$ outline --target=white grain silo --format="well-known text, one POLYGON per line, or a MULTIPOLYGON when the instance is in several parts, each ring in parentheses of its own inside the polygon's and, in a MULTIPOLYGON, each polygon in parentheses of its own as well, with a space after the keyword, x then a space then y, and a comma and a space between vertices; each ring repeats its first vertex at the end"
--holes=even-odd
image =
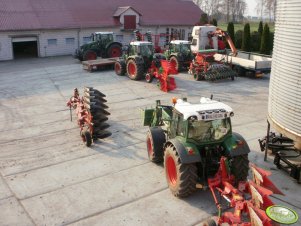
POLYGON ((272 66, 269 90, 268 119, 272 126, 279 132, 295 141, 295 145, 297 149, 301 150, 301 0, 277 0, 276 16, 275 31, 272 66))

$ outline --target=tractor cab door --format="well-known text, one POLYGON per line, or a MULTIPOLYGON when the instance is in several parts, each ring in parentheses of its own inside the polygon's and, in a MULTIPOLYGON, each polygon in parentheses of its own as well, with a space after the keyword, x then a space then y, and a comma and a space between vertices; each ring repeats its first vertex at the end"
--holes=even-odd
POLYGON ((183 115, 178 113, 174 111, 173 114, 172 120, 170 128, 170 138, 175 138, 173 137, 180 136, 185 137, 185 127, 183 121, 183 115))

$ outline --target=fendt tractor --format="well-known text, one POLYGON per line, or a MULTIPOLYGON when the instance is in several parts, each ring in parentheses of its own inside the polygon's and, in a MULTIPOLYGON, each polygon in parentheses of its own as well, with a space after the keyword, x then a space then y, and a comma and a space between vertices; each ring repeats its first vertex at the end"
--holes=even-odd
POLYGON ((177 71, 181 71, 188 68, 190 64, 193 59, 193 55, 191 50, 190 47, 191 42, 183 40, 172 40, 169 44, 167 49, 164 54, 171 64, 173 64, 177 71))
POLYGON ((85 44, 75 51, 74 57, 80 60, 80 61, 93 60, 97 59, 97 57, 108 58, 116 57, 120 57, 122 54, 122 44, 116 41, 114 41, 113 32, 96 32, 91 35, 91 42, 85 44))
POLYGON ((200 103, 194 104, 189 103, 184 99, 173 100, 173 106, 162 105, 158 100, 154 109, 144 109, 144 126, 149 126, 149 130, 147 134, 147 150, 150 161, 157 163, 164 162, 165 173, 168 185, 171 191, 175 196, 182 197, 188 196, 194 192, 198 186, 208 187, 207 179, 214 176, 218 171, 221 157, 225 157, 228 168, 235 177, 236 182, 246 180, 249 168, 248 154, 250 151, 249 147, 245 140, 240 134, 232 132, 231 118, 234 114, 232 108, 225 104, 208 98, 201 97, 200 103))

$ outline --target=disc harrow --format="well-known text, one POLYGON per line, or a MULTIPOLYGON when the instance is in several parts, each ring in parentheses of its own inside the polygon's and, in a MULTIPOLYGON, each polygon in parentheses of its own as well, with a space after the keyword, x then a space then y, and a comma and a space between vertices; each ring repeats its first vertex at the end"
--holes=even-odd
POLYGON ((106 130, 110 125, 106 122, 110 113, 107 111, 108 107, 105 103, 107 102, 104 94, 97 90, 92 87, 84 87, 84 94, 82 98, 80 98, 79 93, 77 88, 74 89, 73 95, 68 102, 67 105, 70 109, 71 122, 72 120, 72 116, 71 107, 75 110, 77 117, 77 122, 80 128, 80 134, 83 141, 88 147, 91 146, 92 142, 98 139, 103 139, 110 136, 112 134, 106 130))

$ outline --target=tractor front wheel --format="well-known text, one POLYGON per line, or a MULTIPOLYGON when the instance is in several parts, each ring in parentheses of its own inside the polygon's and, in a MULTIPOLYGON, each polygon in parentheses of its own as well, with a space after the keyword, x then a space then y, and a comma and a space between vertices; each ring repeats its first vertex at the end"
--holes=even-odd
POLYGON ((116 57, 120 57, 122 54, 122 50, 120 45, 116 44, 112 44, 108 49, 107 51, 107 55, 109 58, 116 57))
POLYGON ((121 61, 117 61, 114 66, 115 73, 120 76, 126 75, 125 74, 126 68, 125 62, 121 61))
POLYGON ((197 172, 197 168, 196 164, 191 163, 191 164, 182 164, 180 158, 176 149, 172 144, 166 145, 164 156, 164 165, 167 182, 170 189, 173 194, 177 197, 186 197, 190 195, 196 191, 197 178, 198 178, 197 172))
POLYGON ((83 59, 84 61, 91 60, 96 60, 97 59, 97 55, 95 51, 91 50, 87 50, 84 54, 83 59))
POLYGON ((165 134, 163 130, 159 127, 151 127, 148 132, 147 135, 146 141, 147 145, 148 156, 150 161, 157 163, 159 163, 163 161, 163 146, 166 141, 165 134))
POLYGON ((135 60, 133 59, 129 59, 127 63, 127 68, 126 66, 128 77, 133 80, 140 80, 142 78, 143 74, 144 67, 143 64, 137 64, 135 60))
POLYGON ((151 73, 147 73, 145 76, 145 79, 147 83, 151 83, 152 82, 154 77, 151 73))

